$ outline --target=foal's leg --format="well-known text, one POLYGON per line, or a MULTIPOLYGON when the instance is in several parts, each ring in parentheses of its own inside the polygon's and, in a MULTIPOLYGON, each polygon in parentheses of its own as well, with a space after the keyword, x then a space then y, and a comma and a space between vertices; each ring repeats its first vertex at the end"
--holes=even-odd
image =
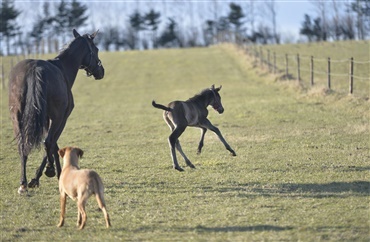
POLYGON ((180 136, 184 131, 186 127, 181 127, 177 126, 172 132, 168 139, 170 147, 172 160, 173 160, 173 168, 179 171, 184 171, 179 165, 177 160, 175 146, 176 148, 176 144, 178 141, 178 139, 180 136))
POLYGON ((213 125, 212 124, 207 118, 202 124, 201 126, 205 128, 209 129, 215 133, 216 133, 221 142, 223 143, 226 149, 230 152, 232 156, 236 156, 236 154, 235 152, 226 141, 223 137, 221 133, 218 128, 213 125))
POLYGON ((180 144, 179 140, 177 140, 176 144, 176 148, 184 159, 187 165, 188 166, 192 168, 196 168, 195 167, 190 161, 184 153, 180 144))
POLYGON ((197 155, 198 153, 198 155, 201 154, 201 151, 204 144, 204 140, 205 134, 207 130, 206 128, 201 127, 201 133, 202 131, 201 136, 201 137, 198 147, 197 155))

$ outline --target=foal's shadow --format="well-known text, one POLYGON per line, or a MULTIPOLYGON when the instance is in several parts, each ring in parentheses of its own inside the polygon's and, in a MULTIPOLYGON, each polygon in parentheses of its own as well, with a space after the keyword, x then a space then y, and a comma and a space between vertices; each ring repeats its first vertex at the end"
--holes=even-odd
POLYGON ((198 232, 243 232, 260 231, 258 232, 265 231, 282 231, 291 230, 294 228, 289 226, 285 227, 268 225, 257 225, 253 226, 236 226, 216 227, 210 227, 198 226, 194 229, 198 232))

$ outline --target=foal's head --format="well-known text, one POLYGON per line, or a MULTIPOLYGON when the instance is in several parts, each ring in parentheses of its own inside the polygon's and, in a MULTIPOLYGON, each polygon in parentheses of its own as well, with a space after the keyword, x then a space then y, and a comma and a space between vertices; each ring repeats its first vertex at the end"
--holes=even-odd
POLYGON ((224 111, 224 109, 221 102, 221 97, 219 93, 222 87, 222 84, 219 88, 215 88, 213 84, 210 89, 213 94, 213 97, 211 102, 210 103, 211 106, 220 114, 222 114, 224 111))

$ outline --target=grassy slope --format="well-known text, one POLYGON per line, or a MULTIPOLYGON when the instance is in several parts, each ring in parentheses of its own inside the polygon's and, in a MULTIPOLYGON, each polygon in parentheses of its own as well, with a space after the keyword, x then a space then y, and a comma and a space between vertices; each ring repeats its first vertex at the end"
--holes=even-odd
POLYGON ((276 62, 279 69, 285 74, 285 54, 288 54, 289 72, 293 78, 297 78, 297 72, 296 55, 300 54, 300 60, 301 76, 302 82, 306 87, 310 87, 310 60, 312 55, 314 58, 314 78, 315 88, 327 87, 327 60, 329 56, 331 60, 331 87, 335 92, 347 94, 349 91, 349 60, 352 56, 355 62, 354 65, 354 95, 358 97, 363 97, 368 99, 370 96, 370 65, 369 61, 370 57, 370 41, 341 41, 337 42, 325 42, 306 44, 269 45, 263 46, 264 54, 267 59, 267 50, 270 50, 272 63, 273 53, 276 52, 276 62))
MULTIPOLYGON (((107 73, 105 79, 96 82, 80 73, 73 89, 76 105, 59 142, 60 146, 77 145, 86 151, 80 166, 95 169, 103 178, 106 188, 106 198, 113 228, 105 230, 103 215, 96 210, 96 203, 92 197, 87 207, 88 218, 86 230, 76 231, 76 206, 71 200, 67 200, 67 216, 64 228, 56 228, 59 216, 57 180, 41 177, 41 188, 30 190, 29 196, 17 196, 19 165, 7 110, 7 92, 1 91, 1 164, 0 178, 1 216, 0 225, 2 240, 77 240, 104 241, 121 239, 128 240, 203 240, 226 241, 259 240, 346 241, 353 240, 366 241, 369 233, 369 124, 369 103, 349 97, 338 100, 328 98, 295 94, 289 88, 271 83, 253 71, 242 55, 232 47, 223 46, 214 48, 116 53, 102 53, 101 57, 107 73), (219 127, 226 139, 239 156, 232 158, 212 132, 206 135, 204 151, 199 157, 195 154, 200 133, 197 129, 189 128, 181 137, 183 149, 198 169, 186 168, 183 173, 172 170, 167 140, 170 131, 161 118, 161 111, 151 107, 150 103, 153 98, 160 103, 166 103, 175 99, 185 100, 212 83, 224 85, 221 94, 226 113, 219 115, 210 110, 210 120, 219 127)), ((31 178, 42 157, 42 152, 35 151, 30 158, 27 177, 31 178)), ((181 159, 180 165, 185 166, 181 159)))

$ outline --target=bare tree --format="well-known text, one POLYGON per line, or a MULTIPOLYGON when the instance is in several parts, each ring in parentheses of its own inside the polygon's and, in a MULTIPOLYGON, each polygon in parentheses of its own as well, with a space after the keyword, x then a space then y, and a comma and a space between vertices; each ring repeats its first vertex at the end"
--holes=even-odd
POLYGON ((275 0, 270 0, 266 2, 265 3, 266 9, 266 13, 265 14, 267 18, 270 18, 272 31, 272 37, 277 45, 278 44, 280 43, 280 37, 277 32, 277 28, 276 19, 277 13, 275 0))
POLYGON ((323 0, 311 0, 311 2, 315 7, 319 17, 321 20, 321 27, 320 25, 321 31, 321 40, 326 41, 328 36, 328 19, 327 12, 328 14, 327 7, 327 1, 323 0))
POLYGON ((331 20, 331 24, 328 25, 331 26, 331 30, 333 38, 336 40, 340 40, 340 36, 342 35, 341 28, 340 18, 341 19, 340 13, 341 3, 335 0, 332 0, 332 9, 334 10, 334 14, 331 20))

